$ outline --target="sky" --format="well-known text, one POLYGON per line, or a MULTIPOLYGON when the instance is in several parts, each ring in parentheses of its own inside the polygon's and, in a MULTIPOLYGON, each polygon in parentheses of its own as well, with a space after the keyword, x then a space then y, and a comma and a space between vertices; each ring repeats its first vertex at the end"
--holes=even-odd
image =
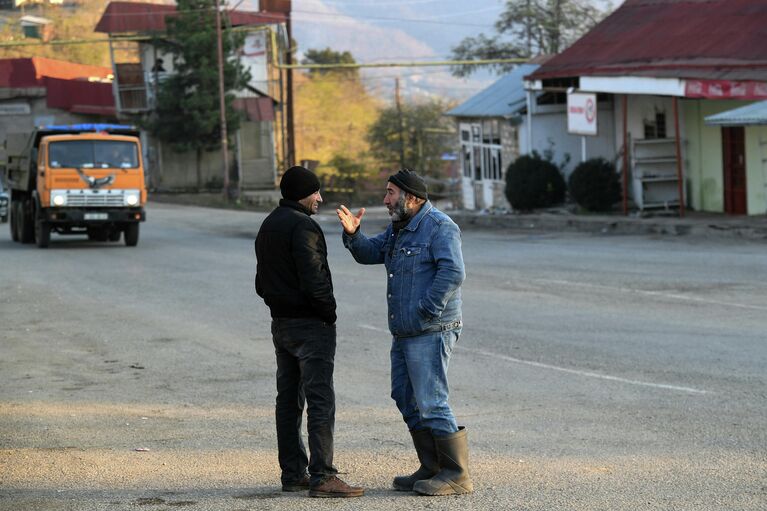
MULTIPOLYGON (((389 62, 436 61, 449 59, 453 48, 465 38, 483 33, 490 35, 494 33, 494 24, 503 10, 504 0, 388 0, 292 0, 293 34, 299 45, 299 56, 308 49, 322 49, 328 47, 337 51, 350 51, 356 60, 362 63, 389 62)), ((403 98, 413 100, 434 95, 460 100, 464 100, 491 84, 498 77, 487 72, 476 73, 468 78, 454 78, 447 67, 425 67, 421 68, 387 68, 364 70, 362 76, 371 92, 385 96, 393 95, 395 77, 400 77, 403 98)), ((239 9, 258 10, 258 0, 243 0, 239 9)), ((599 6, 604 7, 608 0, 592 0, 599 6)), ((236 5, 240 0, 228 0, 236 5)))

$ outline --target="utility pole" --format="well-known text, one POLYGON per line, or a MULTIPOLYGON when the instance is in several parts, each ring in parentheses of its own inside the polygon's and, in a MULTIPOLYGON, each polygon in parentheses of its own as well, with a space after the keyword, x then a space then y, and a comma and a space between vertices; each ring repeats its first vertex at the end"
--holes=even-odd
POLYGON ((405 167, 405 151, 404 144, 405 140, 404 131, 404 126, 400 94, 400 82, 398 76, 395 80, 395 98, 397 113, 398 113, 400 150, 400 167, 403 168, 405 167))
POLYGON ((223 42, 221 24, 221 15, 219 5, 219 0, 213 0, 215 8, 215 12, 217 43, 218 75, 219 81, 219 95, 221 131, 221 143, 223 159, 224 181, 224 198, 228 200, 230 197, 230 187, 228 157, 228 138, 226 120, 225 88, 224 85, 224 67, 223 42))
MULTIPOLYGON (((287 130, 287 144, 286 167, 289 168, 296 164, 295 141, 294 114, 293 85, 293 69, 288 67, 286 74, 287 130)), ((286 14, 286 27, 288 42, 288 49, 286 57, 286 64, 292 65, 292 55, 293 49, 291 13, 289 10, 286 14)))

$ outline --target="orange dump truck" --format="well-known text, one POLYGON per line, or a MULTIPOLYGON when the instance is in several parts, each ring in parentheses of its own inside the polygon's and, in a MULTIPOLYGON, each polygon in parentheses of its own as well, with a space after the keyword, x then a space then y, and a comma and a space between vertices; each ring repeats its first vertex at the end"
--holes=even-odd
POLYGON ((26 136, 9 135, 6 144, 5 178, 11 194, 10 215, 10 227, 13 240, 25 243, 35 242, 41 249, 49 245, 52 232, 63 235, 86 234, 89 239, 99 241, 118 241, 123 234, 126 246, 134 246, 138 243, 140 222, 145 220, 144 208, 147 198, 139 132, 131 126, 104 124, 83 124, 81 125, 49 126, 38 128, 26 136))

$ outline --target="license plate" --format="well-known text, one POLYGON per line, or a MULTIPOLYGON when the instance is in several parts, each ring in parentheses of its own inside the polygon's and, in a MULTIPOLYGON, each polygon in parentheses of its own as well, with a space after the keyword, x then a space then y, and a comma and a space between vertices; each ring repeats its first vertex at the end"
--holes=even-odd
POLYGON ((107 220, 108 218, 108 213, 85 213, 84 215, 84 219, 87 220, 107 220))

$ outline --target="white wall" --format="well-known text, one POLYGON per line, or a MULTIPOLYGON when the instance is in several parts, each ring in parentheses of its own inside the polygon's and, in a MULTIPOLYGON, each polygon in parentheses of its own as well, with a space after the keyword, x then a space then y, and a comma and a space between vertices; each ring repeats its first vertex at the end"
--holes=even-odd
MULTIPOLYGON (((257 31, 247 35, 240 57, 241 62, 251 75, 249 85, 268 95, 269 91, 267 52, 268 43, 266 31, 257 31)), ((161 74, 157 77, 161 80, 166 76, 173 74, 175 70, 172 53, 167 53, 149 43, 140 43, 140 58, 142 67, 147 85, 153 84, 156 76, 152 70, 157 59, 162 59, 162 65, 166 74, 161 74)), ((236 97, 252 97, 255 95, 247 90, 236 91, 236 97)))
MULTIPOLYGON (((644 139, 644 120, 653 118, 656 111, 665 112, 667 138, 675 138, 673 108, 673 101, 671 97, 628 95, 628 116, 627 128, 631 139, 644 139)), ((616 144, 616 151, 623 143, 623 121, 622 106, 623 96, 615 95, 615 103, 614 128, 616 144)), ((680 111, 680 129, 684 134, 683 117, 680 111)))
POLYGON ((162 66, 167 74, 172 74, 175 70, 173 60, 173 54, 164 52, 155 46, 149 43, 141 43, 139 47, 140 49, 140 58, 146 81, 150 82, 154 80, 154 74, 152 70, 155 66, 156 60, 162 59, 162 66))
MULTIPOLYGON (((568 133, 565 105, 539 105, 534 107, 532 118, 532 149, 542 154, 549 149, 554 150, 554 162, 560 165, 566 153, 570 153, 570 162, 563 168, 566 178, 581 161, 582 151, 582 136, 568 133)), ((615 123, 612 103, 600 102, 598 106, 598 136, 586 136, 586 159, 602 157, 610 161, 614 160, 617 154, 615 140, 615 123)), ((531 150, 528 138, 527 117, 524 117, 523 123, 519 126, 520 154, 527 154, 531 150)))

